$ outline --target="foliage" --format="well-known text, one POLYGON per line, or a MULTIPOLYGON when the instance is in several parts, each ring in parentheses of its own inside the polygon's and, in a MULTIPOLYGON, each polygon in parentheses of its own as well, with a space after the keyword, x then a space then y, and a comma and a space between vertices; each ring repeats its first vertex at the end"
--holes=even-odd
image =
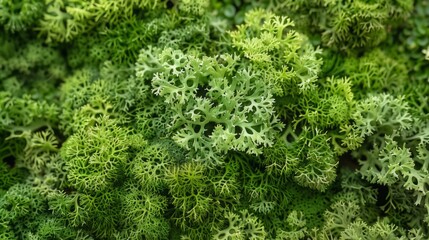
POLYGON ((274 100, 268 86, 258 80, 260 77, 259 72, 237 66, 239 61, 237 57, 229 55, 222 55, 217 58, 204 57, 203 59, 167 48, 161 51, 156 49, 142 52, 137 63, 137 78, 142 78, 142 82, 151 79, 153 92, 157 95, 165 98, 165 102, 173 114, 170 127, 173 134, 172 138, 182 147, 195 153, 197 160, 205 158, 205 161, 220 162, 217 156, 230 150, 244 151, 250 154, 260 154, 262 146, 270 146, 276 129, 280 129, 281 125, 273 115, 273 106, 274 100))
POLYGON ((346 0, 314 0, 306 1, 302 0, 298 1, 284 1, 270 0, 268 6, 275 12, 282 12, 294 17, 296 21, 301 23, 301 27, 303 31, 318 34, 317 38, 325 45, 339 50, 348 52, 354 49, 377 46, 385 40, 389 33, 391 27, 395 27, 410 16, 413 9, 413 0, 402 1, 390 0, 378 0, 370 1, 360 0, 356 1, 346 0))
POLYGON ((428 239, 429 235, 429 66, 429 1, 395 0, 196 0, 16 0, 0 0, 0 239, 232 239, 428 239))

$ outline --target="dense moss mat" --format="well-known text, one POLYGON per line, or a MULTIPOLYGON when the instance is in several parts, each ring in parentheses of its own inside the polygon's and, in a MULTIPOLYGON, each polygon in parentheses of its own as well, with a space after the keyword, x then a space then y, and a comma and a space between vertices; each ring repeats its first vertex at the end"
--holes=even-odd
POLYGON ((428 191, 429 181, 429 1, 397 0, 170 0, 0 0, 0 239, 216 239, 229 240, 254 239, 428 239, 429 205, 428 191))

